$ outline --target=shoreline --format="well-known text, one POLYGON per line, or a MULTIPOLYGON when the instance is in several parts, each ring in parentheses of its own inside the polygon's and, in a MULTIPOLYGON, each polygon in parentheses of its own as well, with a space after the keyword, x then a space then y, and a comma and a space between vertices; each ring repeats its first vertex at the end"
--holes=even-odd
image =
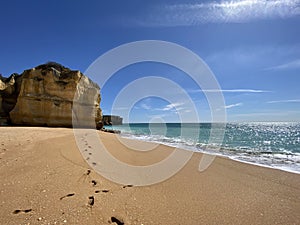
MULTIPOLYGON (((217 156, 211 165, 203 173, 197 170, 202 153, 193 154, 187 164, 177 174, 162 182, 147 186, 121 185, 108 180, 94 171, 83 158, 77 146, 72 129, 56 128, 46 128, 0 127, 1 142, 0 157, 1 166, 0 175, 1 197, 0 216, 4 224, 112 224, 116 219, 127 224, 261 224, 296 224, 300 219, 300 178, 298 174, 253 165, 217 156)), ((134 152, 119 142, 116 135, 97 131, 97 134, 110 152, 124 162, 134 165, 148 164, 165 159, 174 148, 158 144, 154 150, 143 152, 134 152)), ((126 140, 131 144, 143 148, 153 145, 142 141, 126 140)), ((97 151, 87 142, 88 152, 93 154, 97 151)))
MULTIPOLYGON (((167 142, 161 142, 157 141, 140 139, 136 138, 135 137, 134 135, 130 134, 130 136, 122 136, 122 131, 120 134, 116 133, 115 135, 119 135, 123 138, 129 139, 130 140, 134 140, 143 141, 148 143, 152 143, 164 145, 170 147, 176 148, 183 149, 187 151, 191 151, 195 153, 198 153, 211 155, 219 157, 223 157, 231 160, 248 164, 262 167, 279 170, 292 173, 299 174, 300 174, 300 171, 296 170, 293 170, 289 168, 283 168, 279 166, 278 167, 270 165, 259 163, 249 161, 236 158, 234 157, 240 157, 237 155, 228 155, 220 153, 213 153, 214 150, 205 150, 201 149, 201 151, 199 151, 195 150, 195 147, 190 146, 190 149, 188 145, 177 147, 174 143, 174 145, 166 143, 167 142)), ((227 150, 229 149, 225 149, 223 150, 227 150)))

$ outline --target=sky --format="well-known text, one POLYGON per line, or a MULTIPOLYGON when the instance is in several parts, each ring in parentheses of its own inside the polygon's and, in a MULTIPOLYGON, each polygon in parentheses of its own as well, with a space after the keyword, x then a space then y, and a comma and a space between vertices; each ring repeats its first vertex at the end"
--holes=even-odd
MULTIPOLYGON (((165 41, 184 47, 197 55, 209 69, 219 86, 219 90, 208 90, 223 95, 225 104, 218 106, 225 109, 227 120, 236 122, 253 121, 300 121, 300 0, 270 0, 200 1, 166 0, 140 1, 136 0, 88 1, 67 0, 23 1, 0 1, 1 12, 0 17, 0 73, 6 77, 15 72, 20 73, 25 70, 50 61, 54 61, 72 69, 84 72, 100 57, 113 49, 131 42, 150 40, 165 41)), ((212 108, 211 100, 206 98, 205 92, 191 76, 177 67, 156 61, 149 61, 131 64, 115 72, 105 83, 101 84, 101 107, 104 114, 115 113, 124 117, 124 122, 180 122, 184 116, 193 122, 192 111, 197 113, 200 122, 213 121, 212 111, 222 111, 219 107, 212 108), (127 97, 128 102, 123 100, 122 104, 115 105, 116 100, 131 87, 131 96, 127 97), (146 94, 149 89, 156 90, 156 94, 146 94), (187 99, 193 103, 193 108, 189 103, 187 99), (155 82, 159 77, 162 82, 155 82), (166 85, 162 85, 166 81, 166 85)), ((96 82, 100 82, 102 74, 96 72, 87 76, 96 82)), ((180 62, 189 60, 179 55, 175 55, 170 52, 180 62)), ((106 63, 108 67, 118 63, 119 58, 106 63)), ((119 56, 125 58, 127 53, 119 56)), ((166 54, 161 50, 160 54, 166 54)))

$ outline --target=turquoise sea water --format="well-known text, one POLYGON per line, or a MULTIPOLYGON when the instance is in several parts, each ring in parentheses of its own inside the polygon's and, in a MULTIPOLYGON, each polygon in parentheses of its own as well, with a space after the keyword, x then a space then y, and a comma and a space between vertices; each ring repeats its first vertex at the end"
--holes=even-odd
POLYGON ((300 173, 300 123, 264 123, 256 122, 254 123, 230 123, 226 124, 196 123, 181 124, 179 123, 155 124, 142 123, 128 124, 111 127, 114 129, 120 130, 123 137, 161 143, 182 148, 189 150, 227 156, 233 159, 257 164, 290 171, 300 173), (224 127, 224 137, 221 131, 224 127), (222 136, 216 138, 211 136, 222 136))

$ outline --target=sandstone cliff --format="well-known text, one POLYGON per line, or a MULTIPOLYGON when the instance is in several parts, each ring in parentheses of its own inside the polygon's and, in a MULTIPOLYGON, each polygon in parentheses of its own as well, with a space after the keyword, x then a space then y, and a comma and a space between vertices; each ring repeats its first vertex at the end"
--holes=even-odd
POLYGON ((79 71, 73 71, 56 63, 47 63, 25 71, 20 75, 14 74, 7 78, 0 77, 0 124, 24 125, 37 126, 86 127, 95 127, 101 121, 102 113, 99 107, 100 101, 100 87, 79 71))

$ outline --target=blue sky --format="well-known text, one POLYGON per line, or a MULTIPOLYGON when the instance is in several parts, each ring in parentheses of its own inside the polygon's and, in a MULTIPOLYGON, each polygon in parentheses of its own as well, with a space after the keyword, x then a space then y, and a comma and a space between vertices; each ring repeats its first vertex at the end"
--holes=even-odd
MULTIPOLYGON (((211 69, 219 83, 225 100, 228 121, 300 121, 300 0, 278 0, 200 1, 179 1, 175 0, 145 1, 87 1, 21 1, 0 1, 1 12, 0 17, 0 74, 7 76, 14 72, 20 73, 24 70, 49 61, 55 61, 73 69, 85 71, 93 61, 106 52, 120 45, 135 41, 148 40, 161 40, 175 43, 184 46, 200 56, 211 69)), ((158 76, 171 80, 181 86, 195 103, 201 121, 211 121, 210 105, 196 83, 180 70, 164 64, 147 62, 131 65, 117 72, 101 89, 102 97, 101 107, 104 113, 110 113, 111 107, 118 93, 131 82, 147 76, 158 76)), ((181 96, 171 102, 157 96, 147 97, 142 95, 140 100, 133 105, 121 108, 119 113, 122 117, 122 110, 130 111, 130 117, 124 121, 137 122, 159 121, 178 122, 180 114, 188 117, 190 112, 181 96)), ((88 74, 96 83, 100 74, 88 74)), ((137 90, 136 95, 140 94, 137 90)))

